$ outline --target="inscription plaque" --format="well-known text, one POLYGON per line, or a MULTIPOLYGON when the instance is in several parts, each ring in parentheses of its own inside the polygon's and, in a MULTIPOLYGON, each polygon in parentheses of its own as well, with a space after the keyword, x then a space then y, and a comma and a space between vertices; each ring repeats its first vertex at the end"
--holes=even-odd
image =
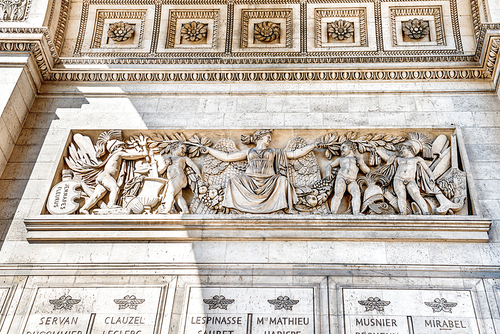
POLYGON ((478 324, 475 315, 471 292, 460 290, 408 290, 386 289, 343 289, 342 294, 344 314, 344 334, 436 334, 445 332, 451 334, 479 334, 478 324))
POLYGON ((257 288, 213 287, 204 288, 200 287, 190 287, 184 332, 186 334, 305 334, 315 333, 314 304, 314 288, 275 288, 261 287, 257 288))
POLYGON ((39 288, 24 330, 23 334, 153 334, 161 295, 161 287, 109 288, 39 288))

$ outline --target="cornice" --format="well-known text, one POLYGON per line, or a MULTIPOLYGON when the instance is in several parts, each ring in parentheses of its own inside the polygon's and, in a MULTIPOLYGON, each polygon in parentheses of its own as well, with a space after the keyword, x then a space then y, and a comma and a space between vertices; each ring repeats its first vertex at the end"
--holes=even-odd
POLYGON ((383 57, 377 50, 368 55, 352 51, 342 57, 336 56, 334 51, 328 58, 322 54, 310 52, 305 55, 299 52, 294 56, 277 54, 273 58, 263 53, 226 54, 222 53, 214 58, 214 54, 200 54, 178 53, 152 54, 146 57, 141 54, 117 54, 105 56, 91 55, 83 57, 60 58, 58 54, 62 45, 69 9, 69 0, 63 0, 57 28, 53 37, 47 28, 0 27, 0 52, 28 52, 32 54, 44 81, 85 82, 312 82, 368 81, 372 82, 403 81, 470 81, 491 82, 498 87, 498 60, 500 41, 500 24, 480 23, 480 10, 477 0, 471 0, 471 5, 477 48, 475 54, 454 54, 444 50, 441 54, 431 51, 423 51, 419 54, 411 54, 405 55, 400 52, 386 52, 383 57), (144 64, 155 66, 152 72, 150 67, 143 69, 139 67, 144 64), (102 69, 102 65, 118 65, 111 69, 102 69), (177 64, 184 64, 183 69, 173 68, 177 64), (94 70, 91 65, 97 65, 94 70), (68 69, 65 65, 72 65, 68 69))

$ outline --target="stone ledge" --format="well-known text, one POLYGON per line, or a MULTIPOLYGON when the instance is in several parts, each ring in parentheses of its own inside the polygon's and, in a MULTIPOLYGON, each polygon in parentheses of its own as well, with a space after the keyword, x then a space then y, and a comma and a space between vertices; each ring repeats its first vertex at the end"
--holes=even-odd
POLYGON ((422 242, 426 241, 455 242, 488 242, 488 233, 492 220, 477 216, 385 216, 381 219, 370 216, 353 216, 343 215, 327 216, 305 215, 292 216, 274 215, 245 215, 240 216, 204 215, 177 215, 121 216, 63 216, 42 215, 24 219, 28 233, 26 238, 30 242, 78 242, 85 241, 108 242, 145 241, 162 241, 179 242, 219 240, 226 241, 255 241, 259 240, 278 241, 401 241, 422 242))

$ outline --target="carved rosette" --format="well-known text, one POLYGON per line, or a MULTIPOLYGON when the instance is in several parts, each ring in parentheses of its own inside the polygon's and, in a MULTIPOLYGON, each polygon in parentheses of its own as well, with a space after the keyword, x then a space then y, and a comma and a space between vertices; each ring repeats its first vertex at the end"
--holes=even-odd
POLYGON ((352 23, 344 20, 338 20, 327 24, 327 31, 328 37, 338 41, 342 41, 348 39, 352 37, 354 33, 354 27, 352 23))
POLYGON ((194 43, 194 42, 198 42, 206 38, 208 30, 207 27, 209 25, 195 21, 193 21, 182 25, 181 31, 180 31, 182 39, 186 41, 194 43))
POLYGON ((429 24, 428 22, 421 19, 415 18, 403 23, 402 28, 404 35, 412 39, 414 39, 418 40, 423 38, 427 35, 429 34, 429 24))
POLYGON ((270 43, 279 40, 281 31, 280 25, 279 23, 275 23, 268 21, 264 21, 254 25, 254 36, 258 41, 266 43, 270 43))
POLYGON ((119 22, 110 24, 108 31, 108 37, 112 39, 113 41, 118 42, 123 42, 129 40, 133 35, 135 31, 134 26, 130 24, 121 21, 119 22))

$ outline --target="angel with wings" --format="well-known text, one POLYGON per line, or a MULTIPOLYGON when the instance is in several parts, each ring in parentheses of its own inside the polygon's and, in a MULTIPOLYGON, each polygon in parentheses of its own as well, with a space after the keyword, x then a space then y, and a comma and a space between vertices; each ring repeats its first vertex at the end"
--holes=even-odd
POLYGON ((89 195, 80 211, 81 213, 88 214, 90 209, 109 192, 109 199, 107 204, 107 208, 115 208, 119 191, 120 190, 118 180, 122 165, 122 160, 136 160, 146 157, 149 153, 146 145, 146 141, 139 143, 140 149, 138 147, 129 149, 125 145, 121 130, 110 130, 100 134, 95 147, 93 146, 89 137, 78 134, 74 135, 74 143, 71 144, 69 150, 70 156, 65 159, 69 167, 78 175, 82 177, 84 191, 89 195), (100 160, 107 152, 108 154, 105 160, 100 160))
POLYGON ((296 192, 289 179, 289 159, 297 159, 303 157, 316 148, 320 148, 321 144, 317 143, 310 144, 293 150, 270 148, 272 130, 258 130, 251 136, 242 135, 242 142, 247 145, 254 143, 255 147, 229 152, 225 152, 209 147, 203 147, 203 152, 209 154, 222 162, 235 162, 247 160, 248 166, 245 172, 237 174, 227 179, 222 207, 229 209, 234 209, 240 212, 247 213, 261 214, 278 212, 283 210, 289 213, 295 212, 294 205, 298 200, 296 192))

